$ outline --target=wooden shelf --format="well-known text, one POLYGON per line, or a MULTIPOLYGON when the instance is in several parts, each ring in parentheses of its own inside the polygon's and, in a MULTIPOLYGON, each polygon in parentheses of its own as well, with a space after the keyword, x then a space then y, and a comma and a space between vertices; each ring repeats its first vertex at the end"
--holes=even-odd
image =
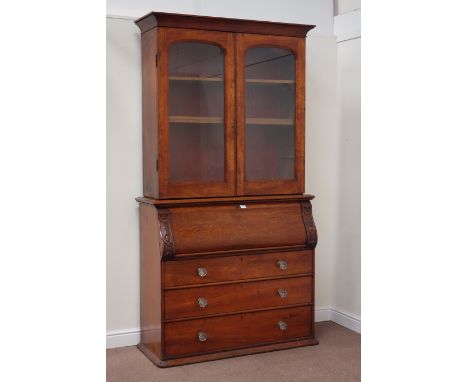
POLYGON ((294 119, 269 118, 247 118, 246 120, 246 124, 251 125, 286 125, 293 126, 294 124, 294 119))
POLYGON ((184 76, 171 76, 170 75, 169 80, 176 81, 185 81, 192 82, 196 81, 201 82, 223 82, 224 78, 222 77, 204 77, 184 76))
MULTIPOLYGON (((168 80, 175 81, 200 82, 223 82, 225 78, 221 77, 206 77, 184 76, 170 76, 168 80)), ((246 83, 253 84, 272 84, 270 85, 279 84, 295 84, 295 80, 273 79, 245 79, 246 83)))
MULTIPOLYGON (((189 116, 169 116, 169 123, 174 123, 201 124, 224 124, 224 119, 220 117, 211 117, 189 116)), ((277 125, 294 126, 294 119, 270 118, 246 118, 246 124, 251 125, 277 125)))
POLYGON ((172 123, 177 123, 198 124, 220 124, 224 123, 224 119, 220 117, 211 117, 189 116, 170 116, 169 118, 169 122, 172 123))
POLYGON ((245 79, 246 83, 253 84, 295 84, 295 81, 293 80, 272 79, 271 79, 245 79))

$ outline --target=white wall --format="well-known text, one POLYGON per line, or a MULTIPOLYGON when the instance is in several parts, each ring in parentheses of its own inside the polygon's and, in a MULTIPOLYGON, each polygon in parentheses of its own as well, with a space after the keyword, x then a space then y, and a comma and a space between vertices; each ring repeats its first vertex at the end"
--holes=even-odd
MULTIPOLYGON (((323 33, 310 34, 307 39, 306 66, 306 192, 316 195, 313 205, 319 240, 316 252, 316 308, 323 313, 316 316, 320 319, 331 319, 329 308, 334 308, 337 290, 342 290, 335 283, 337 256, 340 241, 344 234, 339 223, 340 216, 339 207, 344 195, 341 191, 343 171, 342 142, 343 135, 337 117, 337 44, 330 28, 333 24, 333 3, 329 1, 289 1, 285 7, 284 2, 264 0, 256 2, 251 12, 248 7, 233 6, 231 2, 209 1, 151 2, 159 5, 146 9, 140 8, 145 1, 134 3, 113 0, 109 3, 108 14, 117 14, 128 17, 139 16, 151 10, 209 15, 319 24, 323 33)), ((141 92, 140 37, 138 29, 131 20, 108 18, 107 23, 107 329, 110 334, 130 331, 139 327, 139 229, 137 205, 133 198, 142 194, 141 115, 141 92)), ((348 311, 354 313, 353 306, 345 305, 348 311)), ((347 218, 353 221, 354 210, 347 218)), ((353 166, 349 171, 357 171, 353 166)))
POLYGON ((338 15, 350 12, 361 8, 361 0, 334 0, 334 5, 335 15, 338 15))
POLYGON ((257 0, 253 1, 247 0, 179 0, 175 1, 163 0, 107 0, 107 15, 137 18, 153 11, 180 13, 233 18, 313 24, 318 26, 310 34, 333 36, 333 2, 329 0, 257 0))
POLYGON ((360 127, 361 123, 360 82, 360 10, 335 17, 335 30, 338 37, 337 50, 337 105, 339 153, 338 198, 337 208, 338 212, 336 239, 337 237, 337 249, 335 255, 333 269, 334 290, 333 305, 337 310, 359 319, 361 314, 360 261, 360 238, 361 234, 360 225, 360 127))
POLYGON ((332 307, 333 293, 333 261, 336 249, 336 235, 337 195, 339 156, 338 135, 336 115, 336 41, 334 37, 307 37, 306 74, 306 142, 305 191, 316 196, 312 202, 314 219, 317 227, 318 235, 318 244, 316 250, 316 307, 320 309, 332 307))
POLYGON ((106 229, 107 253, 107 330, 135 328, 139 327, 139 234, 138 205, 134 198, 142 194, 142 166, 141 77, 140 30, 129 20, 107 19, 107 148, 106 152, 107 178, 107 225, 106 229))

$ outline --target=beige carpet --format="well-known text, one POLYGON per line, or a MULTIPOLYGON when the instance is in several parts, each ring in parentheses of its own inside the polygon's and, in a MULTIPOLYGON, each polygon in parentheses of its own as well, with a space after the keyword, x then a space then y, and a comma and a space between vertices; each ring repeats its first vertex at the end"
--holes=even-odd
POLYGON ((347 382, 360 381, 360 335, 332 322, 321 322, 316 325, 316 335, 321 344, 317 346, 312 346, 214 361, 162 369, 157 367, 150 361, 134 346, 107 350, 107 381, 114 382, 228 382, 234 381, 239 382, 251 381, 256 382, 264 382, 289 381, 293 382, 308 381, 318 382, 333 381, 347 382))

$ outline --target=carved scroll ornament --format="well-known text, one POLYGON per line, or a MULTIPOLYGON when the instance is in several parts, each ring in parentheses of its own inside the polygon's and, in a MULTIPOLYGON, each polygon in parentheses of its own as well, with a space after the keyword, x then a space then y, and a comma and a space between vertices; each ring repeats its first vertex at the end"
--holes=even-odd
POLYGON ((161 255, 163 257, 170 257, 175 255, 175 246, 170 221, 170 214, 168 209, 158 209, 158 217, 160 224, 160 231, 161 255))
POLYGON ((315 224, 313 219, 312 212, 312 207, 310 201, 301 201, 301 206, 302 216, 305 228, 306 229, 307 245, 315 248, 317 244, 317 232, 315 224))

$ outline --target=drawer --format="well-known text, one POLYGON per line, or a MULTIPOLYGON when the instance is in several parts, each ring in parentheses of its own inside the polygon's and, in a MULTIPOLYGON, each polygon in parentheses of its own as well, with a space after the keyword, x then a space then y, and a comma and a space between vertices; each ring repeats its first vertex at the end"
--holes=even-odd
POLYGON ((210 286, 171 290, 165 291, 165 319, 172 319, 203 316, 212 314, 242 311, 289 305, 312 303, 312 277, 308 277, 289 278, 264 281, 239 283, 224 285, 210 286))
POLYGON ((250 279, 309 273, 313 272, 313 250, 302 250, 304 251, 281 252, 247 255, 228 256, 213 258, 204 258, 189 260, 168 261, 164 263, 164 284, 165 288, 178 286, 250 279))
POLYGON ((174 240, 175 254, 181 254, 202 253, 248 249, 267 248, 285 246, 307 246, 307 240, 306 229, 304 224, 300 201, 278 203, 238 204, 215 206, 179 207, 169 209, 170 223, 174 240))
POLYGON ((165 353, 168 357, 175 357, 184 355, 239 348, 258 344, 275 342, 297 338, 311 336, 311 306, 297 308, 279 309, 261 312, 240 314, 227 316, 174 322, 165 324, 165 339, 164 343, 165 353))

